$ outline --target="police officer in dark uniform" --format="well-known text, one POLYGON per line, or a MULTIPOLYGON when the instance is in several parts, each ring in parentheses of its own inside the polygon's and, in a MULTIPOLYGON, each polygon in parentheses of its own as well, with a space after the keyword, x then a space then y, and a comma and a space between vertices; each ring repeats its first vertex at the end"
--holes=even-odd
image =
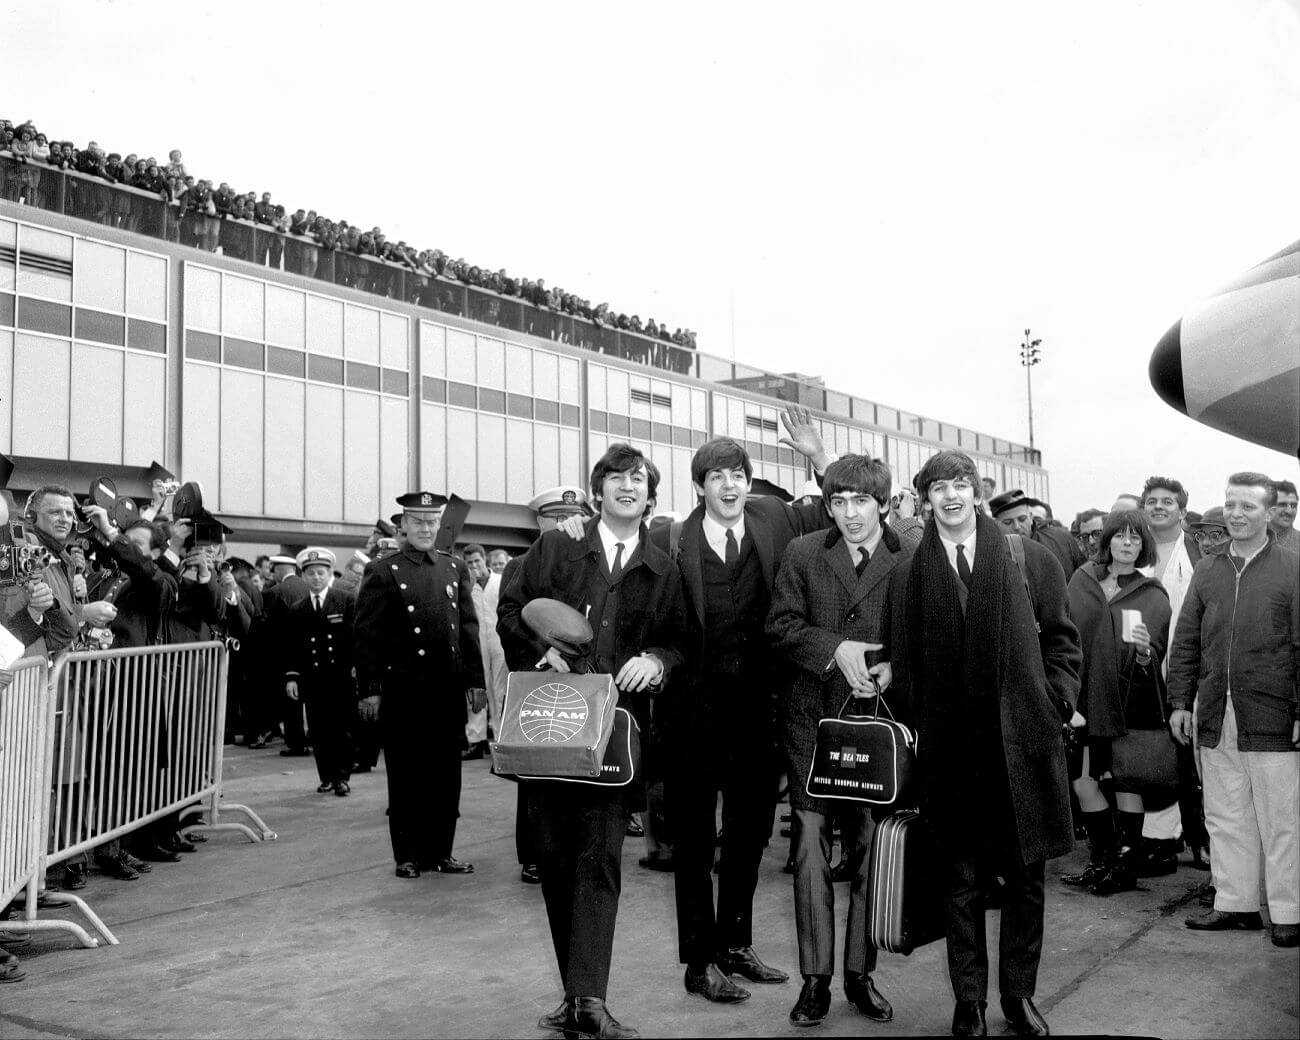
POLYGON ((310 547, 298 554, 297 563, 310 594, 289 606, 286 618, 286 652, 285 691, 292 702, 304 701, 320 783, 318 793, 334 792, 339 797, 348 795, 353 756, 350 734, 356 713, 356 687, 352 672, 354 598, 331 587, 335 555, 328 548, 310 547))
POLYGON ((379 718, 387 768, 390 834, 398 878, 417 878, 423 869, 462 874, 474 868, 452 857, 461 783, 461 751, 465 749, 466 691, 485 686, 476 618, 472 598, 473 579, 464 563, 434 547, 446 497, 428 492, 412 492, 400 497, 405 545, 399 552, 373 561, 366 568, 356 599, 354 655, 363 719, 379 718))

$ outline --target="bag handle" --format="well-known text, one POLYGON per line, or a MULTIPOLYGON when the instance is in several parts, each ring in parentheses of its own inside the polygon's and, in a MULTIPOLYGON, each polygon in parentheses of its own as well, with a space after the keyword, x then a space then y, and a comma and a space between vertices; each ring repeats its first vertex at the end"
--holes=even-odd
MULTIPOLYGON (((890 722, 896 722, 892 712, 884 701, 884 697, 877 680, 871 675, 871 682, 877 691, 873 699, 873 711, 870 716, 860 715, 855 717, 878 719, 882 705, 890 722)), ((837 714, 837 718, 843 718, 845 711, 852 700, 857 699, 851 691, 846 698, 837 714)))

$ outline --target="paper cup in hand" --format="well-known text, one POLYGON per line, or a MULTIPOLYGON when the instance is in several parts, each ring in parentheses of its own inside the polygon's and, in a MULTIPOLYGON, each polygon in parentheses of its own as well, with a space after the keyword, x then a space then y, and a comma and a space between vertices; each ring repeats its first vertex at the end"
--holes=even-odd
POLYGON ((1142 622, 1142 616, 1140 610, 1132 609, 1121 609, 1122 629, 1122 641, 1131 643, 1134 642, 1134 627, 1142 622))

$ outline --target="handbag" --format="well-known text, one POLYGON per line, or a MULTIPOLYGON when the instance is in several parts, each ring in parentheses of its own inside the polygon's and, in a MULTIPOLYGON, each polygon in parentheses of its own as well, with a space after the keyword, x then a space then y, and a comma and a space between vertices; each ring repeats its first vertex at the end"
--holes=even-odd
MULTIPOLYGON (((1111 739, 1111 770, 1116 790, 1140 794, 1146 808, 1159 810, 1174 803, 1178 796, 1178 773, 1177 746, 1169 729, 1162 699, 1157 686, 1153 685, 1152 690, 1161 724, 1159 729, 1129 729, 1124 735, 1111 739)), ((1132 679, 1125 675, 1129 695, 1132 690, 1132 679)))
POLYGON ((813 798, 842 800, 881 806, 894 806, 907 797, 916 773, 917 735, 909 728, 894 720, 888 706, 884 705, 888 719, 878 717, 884 696, 876 694, 874 715, 845 717, 844 712, 853 697, 850 693, 836 717, 821 719, 818 724, 816 743, 805 786, 806 793, 813 798))
POLYGON ((490 746, 495 773, 505 776, 560 777, 593 779, 601 776, 605 754, 614 729, 617 697, 610 674, 561 673, 548 670, 537 672, 509 672, 499 734, 490 746))
POLYGON ((642 754, 640 728, 634 716, 625 707, 615 707, 612 732, 602 760, 599 776, 592 777, 534 776, 516 773, 516 778, 520 780, 591 784, 598 786, 625 787, 640 777, 642 769, 642 754))

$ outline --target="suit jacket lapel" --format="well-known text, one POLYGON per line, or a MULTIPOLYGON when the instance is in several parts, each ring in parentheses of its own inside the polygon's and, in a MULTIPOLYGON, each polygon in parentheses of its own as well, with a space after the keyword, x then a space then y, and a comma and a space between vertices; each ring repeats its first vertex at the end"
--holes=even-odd
POLYGON ((773 533, 765 515, 756 510, 751 510, 747 507, 745 511, 746 534, 753 538, 755 551, 758 555, 766 587, 771 590, 773 584, 775 560, 773 533))
POLYGON ((884 546, 883 541, 877 544, 876 551, 872 553, 868 563, 851 598, 851 605, 863 599, 878 585, 887 578, 895 565, 895 556, 884 546))
POLYGON ((851 598, 856 601, 859 578, 855 569, 851 562, 849 553, 840 538, 836 537, 833 541, 828 538, 827 551, 831 568, 851 598))
POLYGON ((701 551, 711 551, 705 543, 702 526, 703 507, 698 507, 684 520, 679 545, 679 567, 686 584, 690 600, 699 624, 704 626, 704 594, 702 570, 700 555, 701 551))

